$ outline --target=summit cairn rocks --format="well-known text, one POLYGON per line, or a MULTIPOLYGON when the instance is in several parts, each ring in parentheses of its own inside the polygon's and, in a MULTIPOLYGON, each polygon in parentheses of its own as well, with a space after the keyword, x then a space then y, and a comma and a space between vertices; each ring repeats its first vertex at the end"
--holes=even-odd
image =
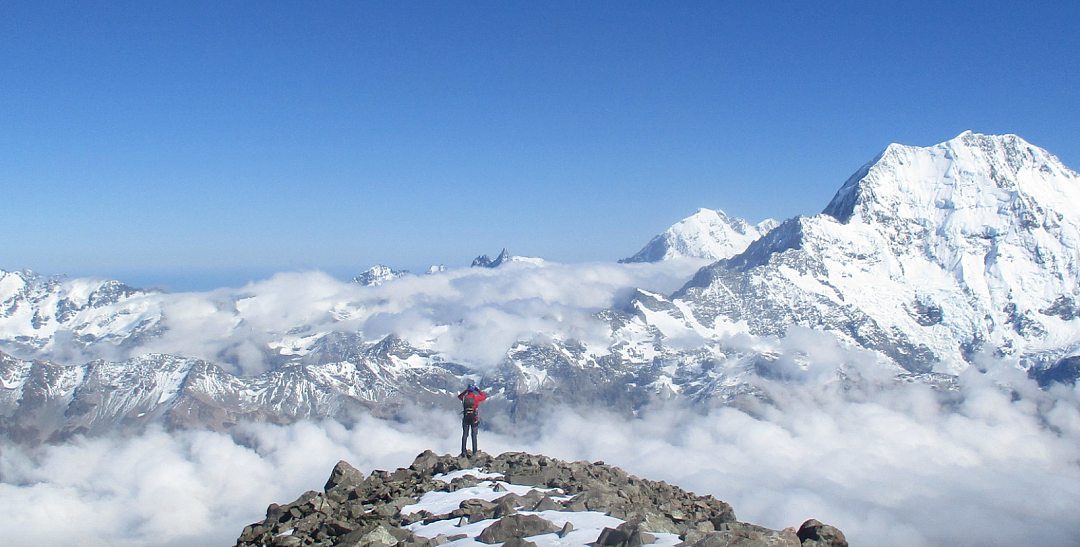
POLYGON ((796 532, 793 528, 777 531, 737 521, 730 505, 712 497, 696 495, 669 484, 636 477, 602 462, 566 462, 540 455, 507 452, 496 457, 481 453, 470 457, 440 456, 426 450, 408 467, 392 471, 374 470, 367 476, 343 460, 335 466, 322 492, 310 490, 288 505, 270 504, 264 520, 247 526, 237 540, 236 547, 435 547, 470 537, 479 542, 514 547, 536 547, 531 538, 548 534, 595 547, 641 547, 655 543, 660 533, 686 547, 848 547, 842 532, 833 527, 810 519, 796 532), (601 513, 623 522, 615 527, 581 529, 572 513, 601 513), (492 480, 455 472, 476 469, 499 476, 492 480), (552 522, 554 511, 567 515, 552 522))

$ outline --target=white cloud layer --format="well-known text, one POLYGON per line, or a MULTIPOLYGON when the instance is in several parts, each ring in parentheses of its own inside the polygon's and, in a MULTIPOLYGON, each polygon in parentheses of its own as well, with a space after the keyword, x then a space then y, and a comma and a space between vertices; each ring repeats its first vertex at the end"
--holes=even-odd
MULTIPOLYGON (((555 411, 527 435, 482 433, 480 446, 491 454, 509 450, 539 452, 569 460, 604 460, 640 476, 672 482, 695 492, 712 494, 732 504, 739 519, 781 529, 813 517, 842 528, 853 545, 896 546, 1055 546, 1075 544, 1080 532, 1080 391, 1069 385, 1042 391, 1007 363, 986 362, 984 374, 973 370, 961 377, 959 396, 942 396, 924 385, 865 382, 844 387, 827 374, 809 373, 785 383, 760 381, 775 402, 698 412, 673 404, 651 408, 629 421, 603 412, 555 411)), ((234 542, 245 524, 260 520, 267 504, 290 502, 307 489, 320 489, 337 459, 345 459, 365 471, 405 466, 425 448, 448 454, 457 451, 460 435, 455 414, 415 410, 404 423, 362 418, 351 430, 332 422, 305 422, 288 426, 244 425, 232 434, 151 431, 128 440, 92 439, 34 450, 4 446, 0 464, 0 532, 9 545, 61 546, 224 545, 234 542)), ((810 354, 826 369, 835 348, 826 347, 810 354)))
POLYGON ((267 345, 288 338, 289 331, 359 333, 372 342, 394 333, 415 345, 439 351, 444 357, 481 370, 498 364, 515 342, 553 335, 607 346, 610 342, 606 324, 593 317, 597 311, 626 304, 636 287, 668 294, 680 288, 705 261, 690 259, 651 264, 624 264, 602 263, 572 264, 512 262, 495 269, 471 268, 451 270, 433 275, 409 275, 371 288, 340 281, 320 272, 282 273, 239 289, 223 289, 199 293, 155 294, 124 304, 138 311, 124 315, 133 326, 145 318, 163 317, 164 333, 121 348, 105 342, 78 353, 60 342, 53 344, 51 358, 73 365, 96 358, 118 360, 147 353, 163 353, 201 358, 224 366, 234 373, 253 375, 267 370, 267 345))

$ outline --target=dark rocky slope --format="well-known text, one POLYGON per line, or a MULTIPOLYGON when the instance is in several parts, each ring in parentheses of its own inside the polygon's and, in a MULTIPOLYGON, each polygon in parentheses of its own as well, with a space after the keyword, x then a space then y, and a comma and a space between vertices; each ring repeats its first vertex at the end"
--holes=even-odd
POLYGON ((666 483, 637 478, 602 462, 566 462, 542 456, 511 452, 494 457, 481 453, 469 458, 437 455, 426 450, 408 467, 391 472, 375 470, 367 477, 346 462, 338 462, 322 492, 309 491, 290 504, 269 506, 266 520, 247 526, 236 543, 238 547, 346 546, 351 547, 433 547, 461 540, 515 547, 536 547, 535 541, 551 543, 537 538, 544 534, 557 534, 561 544, 575 544, 567 537, 575 528, 568 520, 561 527, 543 517, 553 511, 604 514, 622 523, 605 529, 579 544, 600 547, 639 547, 653 543, 699 547, 847 547, 843 533, 835 528, 810 519, 798 529, 775 530, 737 521, 731 506, 710 496, 699 496, 666 483), (437 514, 414 505, 430 492, 458 492, 485 485, 491 488, 491 499, 470 499, 467 492, 455 509, 437 514), (426 537, 413 532, 420 525, 444 522, 464 530, 481 530, 476 536, 465 533, 426 537), (455 471, 478 468, 502 477, 483 480, 470 475, 453 477, 448 483, 440 479, 455 471))

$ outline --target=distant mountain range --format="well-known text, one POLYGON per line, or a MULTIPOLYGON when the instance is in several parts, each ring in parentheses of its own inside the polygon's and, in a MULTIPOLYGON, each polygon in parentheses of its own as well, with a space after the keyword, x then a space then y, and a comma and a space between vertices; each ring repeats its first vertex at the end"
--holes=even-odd
MULTIPOLYGON (((624 263, 698 259, 707 264, 671 294, 637 289, 618 305, 592 314, 589 339, 542 331, 499 350, 505 356, 496 368, 479 370, 418 342, 460 326, 419 323, 376 340, 351 327, 359 308, 348 302, 327 302, 323 311, 281 333, 259 330, 246 295, 223 295, 199 312, 239 349, 255 353, 265 365, 260 372, 242 376, 224 363, 143 351, 178 328, 177 295, 139 290, 111 280, 45 278, 29 272, 0 272, 0 435, 22 442, 58 441, 78 432, 96 433, 161 421, 171 426, 224 428, 243 420, 286 422, 322 415, 346 421, 358 411, 391 416, 403 403, 442 406, 467 378, 478 380, 495 395, 491 408, 515 420, 534 414, 548 402, 602 405, 628 413, 655 399, 680 398, 699 404, 733 404, 755 393, 752 377, 792 374, 791 363, 777 364, 777 348, 793 326, 830 333, 844 344, 867 351, 896 377, 925 381, 947 390, 958 374, 984 356, 1011 359, 1042 382, 1075 380, 1080 357, 1080 176, 1049 153, 1013 135, 996 136, 968 132, 934 147, 892 145, 849 178, 819 215, 753 224, 705 208, 659 235, 624 263)), ((554 267, 538 259, 519 259, 504 251, 496 260, 480 256, 473 265, 497 269, 554 267)), ((354 279, 361 286, 389 285, 418 277, 379 266, 354 279)), ((529 299, 540 315, 561 313, 529 299)), ((399 308, 415 305, 405 300, 384 305, 399 308)), ((433 268, 433 281, 451 274, 433 268)))

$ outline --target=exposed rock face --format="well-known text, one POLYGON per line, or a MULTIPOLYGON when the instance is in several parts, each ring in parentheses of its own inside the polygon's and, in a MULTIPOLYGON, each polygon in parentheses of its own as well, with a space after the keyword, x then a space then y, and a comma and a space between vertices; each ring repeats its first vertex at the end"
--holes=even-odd
POLYGON ((525 453, 506 453, 494 458, 482 453, 470 458, 437 455, 428 450, 418 456, 410 466, 390 472, 376 470, 366 477, 346 462, 338 462, 322 492, 310 491, 288 505, 271 504, 264 520, 246 527, 236 543, 238 547, 329 546, 372 547, 433 547, 468 538, 484 543, 520 547, 536 546, 535 538, 551 533, 564 543, 610 547, 642 547, 663 539, 692 547, 762 546, 847 547, 841 531, 812 519, 804 523, 797 534, 792 527, 779 531, 737 521, 731 506, 710 496, 699 496, 666 483, 637 478, 601 462, 567 462, 525 453), (572 518, 592 525, 595 529, 578 529, 572 518), (595 523, 598 518, 613 525, 600 529, 595 523), (449 534, 438 530, 461 531, 449 534))
POLYGON ((511 260, 511 258, 507 250, 504 248, 498 257, 494 259, 492 259, 486 254, 481 255, 474 259, 471 265, 473 267, 478 267, 495 268, 511 260))

